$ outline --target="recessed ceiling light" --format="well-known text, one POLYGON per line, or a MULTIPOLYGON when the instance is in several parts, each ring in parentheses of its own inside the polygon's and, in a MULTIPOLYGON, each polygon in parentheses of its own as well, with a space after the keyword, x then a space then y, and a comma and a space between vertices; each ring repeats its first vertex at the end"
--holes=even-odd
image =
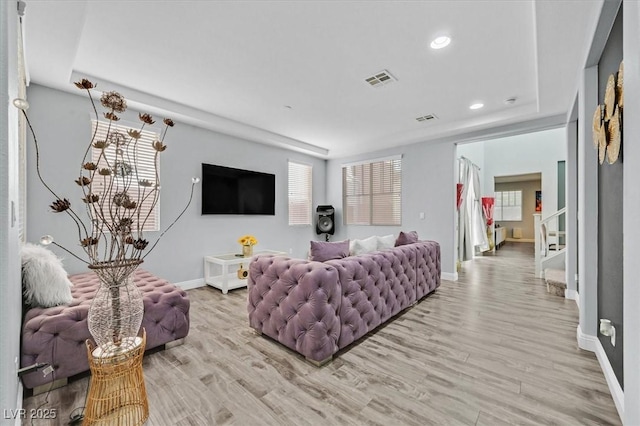
POLYGON ((470 109, 474 110, 482 108, 485 105, 482 103, 475 103, 469 106, 470 109))
POLYGON ((431 42, 430 47, 433 49, 440 49, 445 47, 449 45, 451 41, 450 37, 446 36, 440 36, 436 38, 431 42))

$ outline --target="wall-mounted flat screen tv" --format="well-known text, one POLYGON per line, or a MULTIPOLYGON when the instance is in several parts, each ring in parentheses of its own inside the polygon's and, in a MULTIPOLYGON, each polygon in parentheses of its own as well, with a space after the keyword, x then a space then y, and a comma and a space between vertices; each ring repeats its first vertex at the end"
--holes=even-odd
POLYGON ((258 215, 275 215, 275 175, 261 172, 245 170, 202 163, 202 214, 258 215))

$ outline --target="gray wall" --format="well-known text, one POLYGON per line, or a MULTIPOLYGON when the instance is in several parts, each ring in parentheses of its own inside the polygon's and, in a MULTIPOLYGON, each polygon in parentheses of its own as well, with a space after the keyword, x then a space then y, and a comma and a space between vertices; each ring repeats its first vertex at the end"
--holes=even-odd
MULTIPOLYGON (((173 282, 184 282, 203 278, 203 256, 212 254, 241 251, 237 240, 241 235, 249 233, 255 235, 259 242, 255 249, 291 250, 293 256, 306 257, 310 239, 316 239, 315 228, 308 226, 289 227, 288 222, 287 193, 287 159, 313 164, 313 204, 324 204, 326 161, 294 152, 228 136, 177 122, 169 132, 166 141, 168 148, 161 157, 161 230, 169 225, 185 205, 188 198, 191 177, 200 175, 202 162, 276 174, 276 216, 263 216, 201 215, 200 186, 197 186, 192 205, 182 218, 165 236, 145 262, 143 267, 173 282)), ((72 205, 81 206, 79 187, 73 182, 77 177, 84 149, 90 138, 90 102, 79 90, 76 95, 32 84, 27 91, 31 106, 29 113, 41 147, 41 169, 46 181, 62 196, 71 200, 72 205)), ((36 178, 33 144, 29 139, 28 166, 28 241, 38 241, 41 235, 50 234, 60 243, 78 253, 77 233, 71 220, 60 214, 51 213, 48 205, 54 200, 36 178)), ((85 265, 58 249, 58 254, 65 258, 65 266, 71 274, 86 270, 85 265)), ((137 122, 137 112, 127 110, 122 119, 137 122)), ((152 242, 157 238, 157 232, 148 234, 152 242)))
MULTIPOLYGON (((597 334, 620 384, 624 389, 623 376, 623 352, 624 348, 623 329, 623 182, 624 162, 620 159, 611 166, 606 160, 598 169, 598 317, 610 319, 616 328, 616 347, 612 346, 608 337, 597 334)), ((598 66, 598 100, 603 103, 608 76, 617 72, 622 56, 623 42, 622 11, 620 11, 613 26, 598 66)), ((628 138, 622 143, 633 143, 628 138)))
POLYGON ((442 271, 446 274, 455 274, 454 240, 455 208, 454 164, 455 144, 450 143, 420 143, 376 152, 360 156, 329 160, 327 167, 327 202, 336 208, 337 231, 333 239, 338 240, 349 238, 362 238, 373 235, 397 234, 402 230, 409 231, 416 230, 420 238, 438 241, 441 245, 442 271), (381 226, 343 225, 342 208, 342 164, 367 159, 373 159, 402 153, 402 226, 381 226), (425 219, 420 219, 420 212, 425 212, 425 219))
MULTIPOLYGON (((18 179, 18 111, 9 102, 17 96, 17 53, 16 2, 0 2, 0 88, 3 100, 0 104, 0 277, 0 287, 2 294, 0 298, 0 323, 2 327, 0 333, 0 408, 8 411, 17 409, 21 404, 22 395, 17 376, 17 361, 20 351, 21 306, 22 306, 18 227, 17 222, 12 222, 11 207, 13 202, 17 214, 19 202, 18 179)), ((4 418, 4 414, 0 420, 1 424, 14 424, 13 420, 4 418)))
POLYGON ((508 229, 507 234, 507 238, 513 238, 512 230, 517 227, 522 228, 522 239, 527 240, 533 240, 535 237, 533 214, 535 213, 535 192, 541 190, 541 180, 535 181, 526 181, 498 183, 495 184, 495 191, 507 191, 522 190, 522 221, 500 221, 495 223, 508 229))

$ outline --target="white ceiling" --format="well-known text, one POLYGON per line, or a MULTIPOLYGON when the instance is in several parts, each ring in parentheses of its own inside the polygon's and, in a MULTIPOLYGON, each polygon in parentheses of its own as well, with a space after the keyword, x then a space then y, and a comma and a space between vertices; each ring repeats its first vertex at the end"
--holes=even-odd
POLYGON ((77 93, 71 82, 87 76, 103 90, 120 90, 131 106, 153 113, 169 113, 175 119, 247 139, 284 146, 325 158, 342 157, 404 144, 448 138, 469 139, 498 128, 513 131, 561 123, 573 104, 579 71, 583 65, 603 1, 314 1, 60 1, 26 0, 25 39, 28 71, 32 82, 77 93), (378 88, 369 87, 364 78, 387 69, 398 81, 378 88), (428 46, 432 39, 444 33, 453 39, 447 48, 435 51, 428 46), (420 123, 414 118, 434 113, 439 119, 420 123), (473 111, 467 107, 475 102, 484 102, 485 108, 473 111), (514 105, 503 103, 508 97, 518 97, 514 105))

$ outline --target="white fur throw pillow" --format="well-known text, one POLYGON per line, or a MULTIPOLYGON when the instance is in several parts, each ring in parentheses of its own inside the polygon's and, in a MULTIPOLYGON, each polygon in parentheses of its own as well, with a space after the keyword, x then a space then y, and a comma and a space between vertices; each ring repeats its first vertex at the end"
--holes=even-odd
POLYGON ((377 246, 378 236, 372 236, 365 239, 360 240, 356 239, 357 240, 352 240, 352 244, 350 246, 350 255, 358 255, 375 251, 377 250, 377 246))
POLYGON ((60 259, 51 251, 41 246, 28 243, 21 248, 22 274, 24 302, 26 305, 42 307, 49 307, 68 304, 72 301, 71 288, 72 284, 69 279, 60 259))
POLYGON ((396 237, 392 234, 388 234, 390 235, 382 236, 378 236, 377 239, 377 251, 392 248, 395 246, 396 237))

